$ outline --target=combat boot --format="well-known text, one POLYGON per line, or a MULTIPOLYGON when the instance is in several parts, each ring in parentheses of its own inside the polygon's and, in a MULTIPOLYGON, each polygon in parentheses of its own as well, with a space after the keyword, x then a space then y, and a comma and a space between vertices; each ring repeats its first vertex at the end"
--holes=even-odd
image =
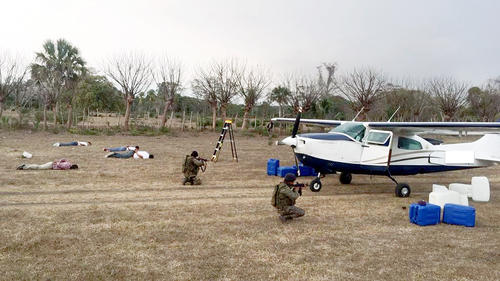
POLYGON ((292 217, 280 215, 279 218, 282 223, 285 223, 293 218, 290 218, 292 217))

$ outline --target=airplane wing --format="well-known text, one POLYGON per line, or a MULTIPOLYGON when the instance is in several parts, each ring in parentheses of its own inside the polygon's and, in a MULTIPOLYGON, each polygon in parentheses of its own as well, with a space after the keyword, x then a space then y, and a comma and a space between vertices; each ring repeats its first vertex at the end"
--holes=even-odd
POLYGON ((455 135, 464 132, 473 132, 481 134, 492 133, 500 133, 500 122, 368 122, 368 127, 378 129, 387 130, 400 133, 410 133, 417 134, 421 133, 430 134, 455 135))
MULTIPOLYGON (((316 126, 334 127, 340 125, 348 121, 333 120, 313 119, 300 119, 300 123, 303 124, 318 125, 316 126)), ((294 123, 296 119, 297 118, 272 118, 271 120, 272 122, 285 123, 294 123)))

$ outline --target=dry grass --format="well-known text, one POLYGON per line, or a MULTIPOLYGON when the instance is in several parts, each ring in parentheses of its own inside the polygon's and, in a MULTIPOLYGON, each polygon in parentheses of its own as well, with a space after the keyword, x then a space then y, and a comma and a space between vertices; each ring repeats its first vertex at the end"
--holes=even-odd
POLYGON ((0 132, 0 214, 0 279, 10 280, 33 279, 70 280, 96 279, 249 280, 500 280, 500 236, 499 231, 500 179, 498 166, 484 169, 400 178, 411 184, 413 193, 409 199, 394 198, 393 183, 385 178, 355 175, 351 186, 339 186, 337 176, 329 176, 323 180, 323 190, 319 193, 305 192, 298 205, 306 210, 306 216, 285 225, 280 223, 270 203, 271 187, 280 179, 264 175, 267 158, 279 158, 287 164, 293 164, 289 148, 269 146, 267 138, 236 136, 240 161, 237 165, 231 161, 229 149, 222 150, 220 162, 209 165, 207 172, 201 175, 204 184, 200 187, 180 186, 180 168, 184 155, 195 149, 208 159, 218 136, 214 133, 186 134, 175 137, 85 136, 0 132), (490 203, 473 203, 477 210, 477 228, 468 228, 442 224, 437 226, 419 227, 408 222, 406 205, 426 197, 433 183, 468 182, 473 175, 488 175, 491 181, 492 197, 490 203), (103 146, 137 145, 156 155, 154 160, 138 160, 104 159, 103 146), (70 159, 82 168, 77 171, 16 171, 15 167, 23 162, 40 163, 63 157, 70 159), (95 144, 90 147, 51 147, 54 141, 91 140, 95 144), (18 158, 24 150, 34 153, 34 159, 25 160, 18 158))

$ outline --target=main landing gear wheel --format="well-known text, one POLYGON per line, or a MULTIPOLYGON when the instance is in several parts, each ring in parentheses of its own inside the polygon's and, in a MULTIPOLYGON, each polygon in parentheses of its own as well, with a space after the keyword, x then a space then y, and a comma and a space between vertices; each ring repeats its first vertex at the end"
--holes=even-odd
POLYGON ((322 182, 321 184, 320 178, 315 178, 315 179, 311 181, 310 186, 310 190, 313 192, 318 192, 320 191, 322 187, 322 182))
POLYGON ((396 187, 395 192, 396 196, 401 197, 409 197, 411 192, 410 186, 406 183, 398 183, 396 187))
POLYGON ((342 172, 340 175, 339 179, 340 183, 345 184, 350 184, 352 180, 352 175, 350 173, 342 172))

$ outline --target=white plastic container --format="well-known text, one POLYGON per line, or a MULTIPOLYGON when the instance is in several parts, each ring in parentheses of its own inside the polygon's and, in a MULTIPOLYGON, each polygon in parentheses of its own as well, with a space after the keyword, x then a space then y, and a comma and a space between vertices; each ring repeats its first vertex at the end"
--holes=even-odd
POLYGON ((460 194, 464 194, 468 197, 472 197, 472 185, 468 184, 456 183, 451 183, 449 186, 449 190, 451 190, 459 192, 460 194))
POLYGON ((437 205, 439 205, 442 209, 446 203, 459 204, 461 203, 461 198, 459 193, 455 191, 451 191, 447 190, 449 191, 445 191, 431 192, 429 195, 429 203, 437 205))
POLYGON ((465 194, 463 194, 459 193, 460 199, 460 205, 469 206, 468 201, 468 196, 465 194))
POLYGON ((432 192, 439 192, 443 191, 445 192, 450 191, 446 188, 447 187, 443 185, 433 184, 432 188, 432 192))
POLYGON ((32 158, 32 154, 28 152, 24 151, 22 155, 23 158, 29 158, 27 159, 32 158))
POLYGON ((479 177, 472 177, 471 183, 472 187, 472 199, 473 201, 484 202, 488 202, 490 198, 490 186, 489 182, 487 178, 483 176, 479 177))

